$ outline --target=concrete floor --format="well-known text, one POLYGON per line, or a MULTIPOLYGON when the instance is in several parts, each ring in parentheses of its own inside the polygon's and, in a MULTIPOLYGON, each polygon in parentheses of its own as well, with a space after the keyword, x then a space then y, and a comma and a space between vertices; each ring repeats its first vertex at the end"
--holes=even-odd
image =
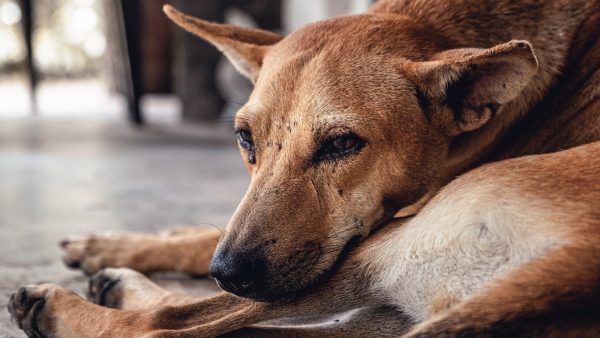
MULTIPOLYGON (((120 121, 67 118, 26 118, 0 122, 0 337, 25 337, 9 320, 8 313, 5 309, 9 295, 23 285, 31 283, 50 282, 61 284, 83 294, 87 281, 79 272, 70 270, 62 265, 57 242, 67 234, 82 234, 109 230, 158 231, 170 226, 209 223, 224 227, 248 185, 248 176, 239 157, 231 130, 224 126, 187 129, 179 128, 150 128, 135 131, 120 121)), ((217 288, 211 280, 193 280, 183 276, 154 276, 157 282, 169 288, 195 294, 212 293, 217 288)))

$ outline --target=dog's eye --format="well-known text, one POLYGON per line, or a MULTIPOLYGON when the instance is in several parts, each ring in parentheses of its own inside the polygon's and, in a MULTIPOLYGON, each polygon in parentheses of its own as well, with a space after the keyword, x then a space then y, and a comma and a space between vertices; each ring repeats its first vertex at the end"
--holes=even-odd
POLYGON ((236 132, 240 146, 248 152, 248 162, 251 164, 255 164, 256 160, 255 147, 253 141, 251 132, 247 130, 237 130, 236 132))
POLYGON ((237 133, 238 139, 239 144, 245 149, 249 149, 253 147, 253 143, 252 136, 251 132, 247 130, 239 130, 235 133, 237 133))
POLYGON ((336 151, 345 151, 345 150, 353 148, 358 142, 359 141, 355 138, 351 137, 341 137, 334 139, 331 144, 333 149, 336 151))
POLYGON ((354 154, 355 154, 364 146, 365 142, 360 137, 353 133, 350 133, 338 136, 327 139, 323 142, 315 155, 315 160, 319 161, 336 159, 354 154))

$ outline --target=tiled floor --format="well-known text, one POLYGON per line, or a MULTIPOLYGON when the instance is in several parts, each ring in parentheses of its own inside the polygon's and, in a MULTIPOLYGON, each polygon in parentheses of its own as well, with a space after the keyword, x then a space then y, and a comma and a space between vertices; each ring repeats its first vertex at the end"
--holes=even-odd
MULTIPOLYGON (((235 147, 232 132, 225 126, 178 129, 153 128, 134 130, 123 123, 109 120, 64 118, 26 118, 0 121, 0 337, 24 337, 10 322, 5 308, 9 295, 22 285, 47 281, 67 286, 83 293, 87 280, 79 272, 69 270, 61 264, 57 243, 65 235, 116 230, 157 231, 170 226, 209 223, 224 227, 248 185, 248 178, 235 147)), ((216 290, 211 280, 193 280, 176 276, 155 277, 159 284, 197 294, 216 290)))

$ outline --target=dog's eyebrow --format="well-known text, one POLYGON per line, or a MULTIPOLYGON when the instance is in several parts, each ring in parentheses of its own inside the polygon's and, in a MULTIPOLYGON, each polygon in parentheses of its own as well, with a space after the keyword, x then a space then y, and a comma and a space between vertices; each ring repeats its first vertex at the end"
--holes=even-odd
POLYGON ((254 117, 258 116, 258 108, 249 103, 244 104, 246 105, 241 106, 236 115, 235 120, 245 121, 249 121, 254 117))
POLYGON ((249 124, 250 119, 244 114, 239 114, 235 116, 233 120, 236 126, 237 125, 249 125, 250 123, 249 124))
POLYGON ((249 127, 252 125, 252 121, 256 115, 252 109, 246 106, 242 106, 238 112, 236 114, 233 120, 235 125, 238 126, 244 126, 249 127))
POLYGON ((322 134, 331 132, 337 130, 361 130, 360 125, 364 123, 365 117, 352 114, 333 114, 327 115, 321 117, 316 121, 317 127, 315 131, 322 134))

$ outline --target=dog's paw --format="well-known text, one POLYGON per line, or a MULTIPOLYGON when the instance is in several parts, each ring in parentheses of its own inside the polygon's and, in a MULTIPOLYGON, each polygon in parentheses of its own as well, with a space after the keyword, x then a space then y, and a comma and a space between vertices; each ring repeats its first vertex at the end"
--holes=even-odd
POLYGON ((106 308, 90 303, 73 292, 59 286, 51 284, 42 284, 23 287, 10 297, 8 308, 13 322, 25 332, 27 336, 36 338, 47 337, 75 338, 110 337, 147 337, 151 327, 147 317, 106 308))
POLYGON ((122 275, 119 270, 133 271, 126 269, 118 269, 110 268, 108 269, 104 269, 97 273, 89 279, 87 297, 93 303, 107 307, 119 309, 121 307, 123 292, 122 275))
POLYGON ((68 267, 81 269, 87 275, 93 275, 104 268, 115 267, 127 267, 146 272, 145 270, 149 268, 149 259, 147 253, 160 244, 160 237, 156 235, 152 235, 131 233, 114 233, 116 234, 93 235, 81 237, 74 237, 60 241, 60 246, 64 252, 63 257, 63 261, 68 267))
POLYGON ((171 292, 163 290, 142 274, 133 270, 125 268, 109 268, 101 271, 96 274, 89 280, 88 299, 96 304, 111 308, 131 310, 144 309, 159 304, 162 299, 171 292))
POLYGON ((60 246, 63 251, 63 261, 68 267, 76 269, 81 269, 85 274, 90 275, 95 273, 107 265, 116 264, 116 254, 114 250, 117 249, 119 239, 113 235, 91 235, 82 237, 73 237, 61 241, 60 246))
POLYGON ((25 332, 28 337, 47 337, 52 335, 53 325, 54 320, 52 314, 51 299, 56 291, 59 287, 49 284, 31 285, 20 288, 17 292, 11 295, 8 306, 12 321, 25 332))

